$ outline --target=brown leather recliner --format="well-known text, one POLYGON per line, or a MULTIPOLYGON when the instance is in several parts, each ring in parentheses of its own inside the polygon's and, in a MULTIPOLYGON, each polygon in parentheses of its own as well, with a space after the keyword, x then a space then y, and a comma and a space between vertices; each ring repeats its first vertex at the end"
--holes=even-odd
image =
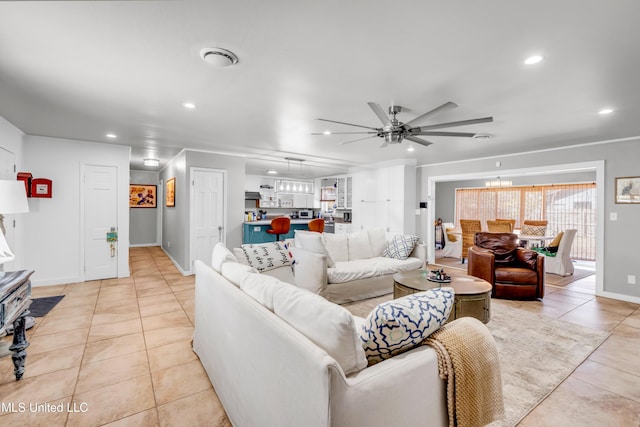
POLYGON ((544 257, 534 251, 519 247, 517 241, 517 235, 512 233, 499 233, 477 232, 474 239, 474 245, 468 251, 468 274, 482 279, 492 284, 492 297, 508 299, 531 299, 544 298, 544 257))

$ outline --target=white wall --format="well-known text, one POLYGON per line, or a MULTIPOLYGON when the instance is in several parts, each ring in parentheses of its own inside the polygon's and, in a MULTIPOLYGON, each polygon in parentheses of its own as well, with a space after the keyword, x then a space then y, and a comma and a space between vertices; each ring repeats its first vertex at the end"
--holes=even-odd
POLYGON ((23 144, 24 160, 21 168, 32 173, 35 178, 47 178, 52 180, 52 199, 29 199, 30 213, 23 214, 25 226, 23 230, 21 253, 29 255, 21 258, 20 268, 36 270, 31 280, 34 285, 49 285, 84 281, 84 256, 82 252, 81 183, 81 171, 84 165, 107 165, 117 167, 118 173, 118 230, 119 234, 118 247, 118 277, 129 277, 128 258, 129 234, 129 218, 128 197, 130 148, 122 146, 26 135, 23 144))
POLYGON ((159 176, 158 172, 150 171, 130 170, 130 184, 156 185, 156 208, 129 208, 130 240, 131 247, 142 246, 157 246, 160 244, 159 235, 159 219, 164 200, 163 195, 163 187, 159 185, 159 176))

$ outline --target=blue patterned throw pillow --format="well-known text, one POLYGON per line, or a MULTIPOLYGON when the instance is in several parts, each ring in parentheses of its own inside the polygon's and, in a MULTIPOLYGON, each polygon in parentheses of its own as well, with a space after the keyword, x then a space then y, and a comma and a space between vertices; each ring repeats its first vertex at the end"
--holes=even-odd
POLYGON ((242 251, 246 260, 246 263, 260 272, 266 271, 291 264, 291 260, 288 255, 288 251, 284 246, 282 242, 268 242, 270 243, 254 244, 243 244, 240 248, 242 251))
POLYGON ((450 287, 444 287, 414 294, 379 304, 372 311, 367 318, 359 333, 369 364, 374 364, 408 350, 418 345, 431 334, 441 327, 447 321, 454 302, 454 290, 450 287))
POLYGON ((415 247, 419 240, 419 236, 409 235, 396 235, 391 241, 388 245, 383 252, 384 257, 394 258, 402 260, 407 259, 415 247))

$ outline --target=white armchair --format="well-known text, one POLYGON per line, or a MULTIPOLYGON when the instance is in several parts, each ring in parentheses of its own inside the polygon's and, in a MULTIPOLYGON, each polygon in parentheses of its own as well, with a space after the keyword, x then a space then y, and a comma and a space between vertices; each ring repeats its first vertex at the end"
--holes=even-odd
POLYGON ((574 272, 574 267, 570 255, 571 249, 577 230, 573 229, 565 230, 558 247, 558 250, 555 257, 545 257, 545 266, 546 272, 558 275, 565 276, 572 275, 574 272))
POLYGON ((442 223, 442 228, 443 228, 445 244, 441 254, 442 257, 448 257, 461 259, 462 255, 462 235, 457 236, 457 240, 455 242, 450 240, 446 229, 453 229, 454 225, 451 223, 442 223))

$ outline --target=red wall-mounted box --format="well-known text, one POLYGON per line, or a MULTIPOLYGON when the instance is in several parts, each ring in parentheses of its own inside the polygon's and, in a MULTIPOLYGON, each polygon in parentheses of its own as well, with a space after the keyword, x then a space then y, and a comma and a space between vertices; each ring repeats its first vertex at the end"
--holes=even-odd
POLYGON ((23 181, 24 183, 27 197, 30 197, 31 195, 32 174, 27 172, 18 172, 17 176, 17 180, 23 181))
POLYGON ((31 192, 30 197, 35 198, 52 198, 52 181, 48 179, 44 178, 35 178, 31 180, 31 192))

